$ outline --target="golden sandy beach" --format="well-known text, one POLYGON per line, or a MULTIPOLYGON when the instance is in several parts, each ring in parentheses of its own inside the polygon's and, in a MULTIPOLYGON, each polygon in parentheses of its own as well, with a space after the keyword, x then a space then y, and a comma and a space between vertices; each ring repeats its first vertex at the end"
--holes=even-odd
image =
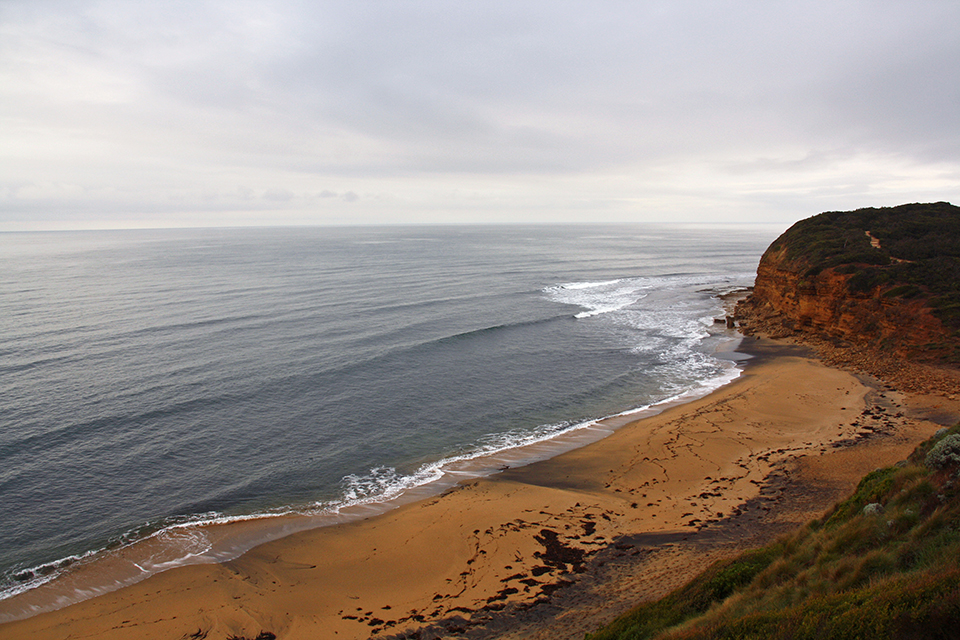
POLYGON ((737 381, 701 399, 628 424, 601 441, 547 460, 463 484, 440 495, 369 519, 295 534, 263 545, 228 563, 172 569, 135 585, 49 613, 0 626, 0 637, 37 639, 254 638, 264 630, 284 639, 399 637, 421 628, 421 637, 581 638, 641 599, 663 595, 712 562, 819 515, 854 486, 865 472, 901 459, 958 411, 957 403, 941 398, 908 397, 820 363, 788 346, 758 340, 750 348, 760 355, 737 381))

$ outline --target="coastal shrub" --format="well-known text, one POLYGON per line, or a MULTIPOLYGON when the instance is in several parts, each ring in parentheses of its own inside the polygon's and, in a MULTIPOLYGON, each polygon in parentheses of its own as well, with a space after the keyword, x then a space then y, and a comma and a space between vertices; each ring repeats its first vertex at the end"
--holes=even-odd
POLYGON ((841 275, 850 275, 858 272, 860 268, 856 265, 852 264, 845 264, 838 267, 834 269, 834 272, 841 275))
MULTIPOLYGON (((958 329, 958 333, 960 333, 960 293, 952 293, 940 296, 931 300, 931 305, 936 316, 947 326, 958 329)), ((960 280, 960 275, 957 279, 960 280)))
MULTIPOLYGON (((753 611, 732 616, 719 612, 710 619, 670 630, 656 637, 662 640, 728 639, 810 639, 921 638, 942 638, 953 637, 951 630, 960 618, 960 571, 950 570, 927 575, 897 575, 859 580, 859 586, 839 589, 835 592, 811 596, 794 605, 753 611)), ((867 574, 889 573, 889 568, 881 561, 881 571, 871 571, 867 574)))
POLYGON ((925 459, 925 463, 927 467, 935 469, 941 469, 947 466, 951 466, 960 464, 960 435, 953 434, 944 437, 928 452, 925 459))
POLYGON ((851 277, 847 282, 847 287, 850 292, 855 293, 867 293, 890 282, 893 276, 887 271, 876 269, 866 269, 860 271, 851 277))
POLYGON ((911 299, 921 294, 922 290, 918 286, 911 284, 905 284, 903 285, 896 286, 884 292, 883 296, 887 298, 896 298, 911 299))
POLYGON ((880 576, 888 575, 896 571, 897 567, 898 554, 888 549, 880 549, 876 549, 863 556, 858 564, 854 573, 851 577, 851 586, 866 584, 880 576))
POLYGON ((909 457, 910 462, 924 469, 928 469, 925 464, 925 458, 928 453, 944 435, 956 434, 960 435, 960 424, 950 427, 945 433, 942 429, 937 431, 934 437, 920 444, 913 453, 909 457))
POLYGON ((960 536, 941 520, 935 527, 919 527, 909 541, 900 551, 902 559, 898 558, 898 566, 902 567, 911 572, 926 570, 937 570, 952 566, 957 567, 956 553, 960 544, 960 536))
POLYGON ((889 493, 894 484, 894 480, 898 470, 895 466, 876 470, 866 475, 860 482, 853 496, 837 505, 828 513, 825 524, 828 527, 836 526, 850 519, 850 517, 860 512, 866 504, 877 502, 882 503, 881 497, 889 493))
POLYGON ((658 601, 642 604, 622 616, 601 631, 587 637, 591 640, 644 640, 706 611, 713 605, 732 595, 734 591, 746 585, 781 552, 779 544, 774 545, 745 553, 736 559, 715 563, 696 579, 658 601))

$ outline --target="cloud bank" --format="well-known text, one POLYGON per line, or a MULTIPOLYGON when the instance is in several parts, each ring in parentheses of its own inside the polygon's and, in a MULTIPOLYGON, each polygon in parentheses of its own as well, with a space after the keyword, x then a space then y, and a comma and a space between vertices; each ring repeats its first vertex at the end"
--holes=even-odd
POLYGON ((145 4, 119 0, 8 0, 0 5, 0 229, 431 222, 717 221, 786 223, 824 210, 954 199, 960 195, 960 61, 960 5, 951 1, 777 2, 409 2, 192 1, 145 4))

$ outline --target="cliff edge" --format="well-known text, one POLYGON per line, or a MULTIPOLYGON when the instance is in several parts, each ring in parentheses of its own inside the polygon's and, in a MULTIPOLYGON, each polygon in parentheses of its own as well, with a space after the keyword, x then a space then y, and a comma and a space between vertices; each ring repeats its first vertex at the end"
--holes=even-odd
POLYGON ((909 204, 888 208, 869 208, 846 212, 826 212, 796 223, 773 242, 760 259, 754 291, 736 307, 735 322, 745 335, 763 334, 772 337, 792 337, 836 348, 850 348, 863 353, 956 367, 960 364, 960 208, 945 202, 926 204, 909 204))

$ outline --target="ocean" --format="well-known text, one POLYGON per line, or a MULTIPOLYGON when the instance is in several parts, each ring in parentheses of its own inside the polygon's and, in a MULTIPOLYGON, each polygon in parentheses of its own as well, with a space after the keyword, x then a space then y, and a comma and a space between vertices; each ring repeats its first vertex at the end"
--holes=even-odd
POLYGON ((0 621, 67 604, 184 563, 222 561, 266 540, 301 529, 370 515, 468 478, 544 457, 609 433, 610 416, 632 415, 671 400, 704 394, 738 377, 737 335, 723 325, 725 295, 751 286, 760 254, 781 230, 769 227, 623 226, 491 226, 197 229, 15 233, 0 234, 0 621), (2 610, 3 599, 28 601, 13 613, 2 610))

